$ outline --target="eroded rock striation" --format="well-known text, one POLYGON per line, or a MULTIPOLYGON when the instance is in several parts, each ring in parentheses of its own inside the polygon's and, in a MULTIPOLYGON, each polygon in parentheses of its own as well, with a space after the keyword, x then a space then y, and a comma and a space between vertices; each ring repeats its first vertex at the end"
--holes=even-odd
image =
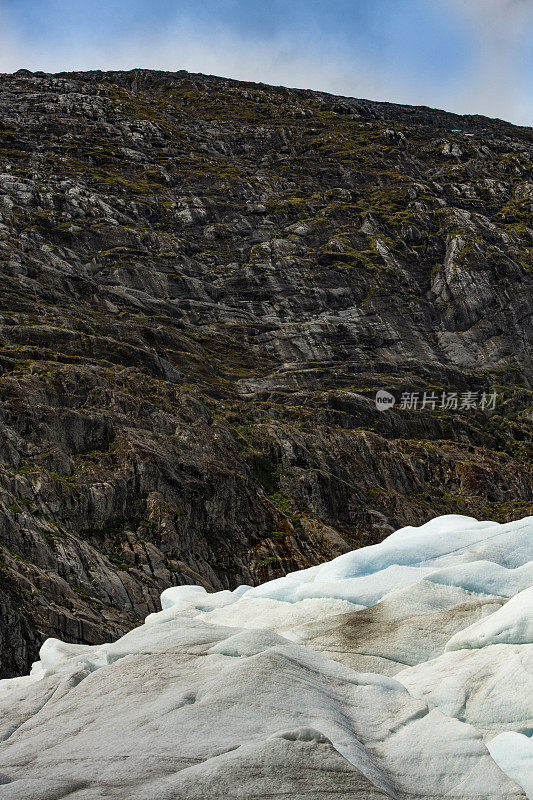
POLYGON ((24 72, 0 78, 0 453, 0 673, 7 677, 26 671, 46 636, 93 645, 124 633, 156 607, 160 591, 173 584, 201 583, 210 591, 255 583, 321 562, 357 546, 378 542, 395 528, 449 511, 505 521, 531 512, 531 401, 532 131, 499 121, 189 74, 136 71, 50 74, 24 72), (496 408, 440 408, 443 393, 497 394, 496 408), (415 392, 439 399, 421 408, 400 408, 400 397, 415 392), (378 388, 394 393, 395 408, 378 413, 373 399, 378 388))

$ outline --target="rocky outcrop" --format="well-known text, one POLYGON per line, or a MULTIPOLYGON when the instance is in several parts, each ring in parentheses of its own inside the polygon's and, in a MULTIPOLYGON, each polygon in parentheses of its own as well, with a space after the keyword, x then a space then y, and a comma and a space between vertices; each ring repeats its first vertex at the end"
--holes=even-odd
POLYGON ((319 562, 355 546, 377 542, 398 526, 454 510, 503 521, 525 515, 531 510, 531 272, 533 245, 531 158, 533 131, 498 121, 187 74, 136 70, 127 73, 21 74, 1 77, 0 170, 0 602, 0 671, 5 677, 26 671, 46 635, 90 645, 122 634, 155 608, 160 591, 171 584, 200 583, 210 590, 255 583, 319 562), (498 396, 494 409, 459 407, 467 392, 498 396), (398 401, 393 409, 378 413, 373 399, 378 388, 392 392, 398 401), (401 396, 415 392, 430 399, 424 408, 401 408, 401 396), (441 393, 458 392, 459 408, 440 408, 441 393))

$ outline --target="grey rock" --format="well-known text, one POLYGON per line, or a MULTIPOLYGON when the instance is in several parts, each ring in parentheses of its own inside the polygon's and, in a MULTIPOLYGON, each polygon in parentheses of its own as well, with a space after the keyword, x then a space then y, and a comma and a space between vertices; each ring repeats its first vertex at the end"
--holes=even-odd
POLYGON ((394 528, 452 511, 504 520, 531 513, 532 188, 530 170, 533 131, 503 122, 190 74, 137 71, 54 74, 26 73, 0 77, 0 289, 2 293, 0 344, 0 675, 25 673, 47 635, 89 645, 120 635, 157 607, 158 593, 171 584, 200 583, 211 590, 253 584, 323 561, 348 548, 379 541, 394 528), (495 411, 394 410, 378 413, 373 398, 380 387, 401 395, 413 391, 499 392, 495 411))

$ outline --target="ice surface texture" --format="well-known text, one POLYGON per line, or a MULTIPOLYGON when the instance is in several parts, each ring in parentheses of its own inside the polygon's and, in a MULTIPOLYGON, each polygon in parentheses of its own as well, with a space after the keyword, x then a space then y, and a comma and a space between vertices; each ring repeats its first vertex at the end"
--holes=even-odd
POLYGON ((0 682, 0 798, 32 800, 130 800, 312 798, 503 800, 533 797, 533 518, 501 525, 454 515, 399 530, 378 545, 345 554, 329 562, 258 586, 210 594, 200 587, 180 586, 164 591, 161 611, 114 643, 88 647, 47 640, 29 676, 0 682))

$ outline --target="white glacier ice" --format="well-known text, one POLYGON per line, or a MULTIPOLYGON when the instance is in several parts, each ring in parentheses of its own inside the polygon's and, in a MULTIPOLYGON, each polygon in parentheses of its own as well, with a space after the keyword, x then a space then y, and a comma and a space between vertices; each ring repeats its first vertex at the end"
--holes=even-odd
POLYGON ((488 618, 479 621, 454 635, 446 645, 446 650, 477 649, 499 644, 533 644, 533 585, 515 595, 500 609, 488 618))
POLYGON ((332 561, 256 586, 209 594, 202 587, 176 586, 162 593, 162 610, 114 643, 86 647, 47 639, 30 676, 0 682, 0 797, 4 800, 151 800, 199 800, 281 798, 336 800, 351 798, 518 800, 533 796, 533 518, 503 525, 453 514, 395 532, 380 544, 344 554, 332 561))
POLYGON ((511 776, 517 785, 521 786, 529 797, 533 797, 533 740, 525 735, 512 732, 500 734, 489 742, 488 749, 494 759, 507 774, 511 776))
POLYGON ((531 532, 532 518, 503 525, 492 522, 478 522, 472 518, 458 515, 447 515, 432 520, 418 528, 406 527, 392 534, 381 543, 344 554, 321 566, 303 570, 244 591, 241 597, 268 597, 289 602, 295 602, 309 596, 338 597, 360 605, 373 605, 389 592, 416 582, 423 577, 442 569, 442 582, 461 586, 467 577, 469 564, 479 562, 490 563, 491 567, 484 573, 484 566, 476 565, 471 573, 475 593, 493 595, 499 567, 501 583, 508 582, 510 591, 514 593, 514 581, 528 581, 533 571, 531 564, 531 532), (525 572, 515 575, 519 570, 526 566, 525 572))

